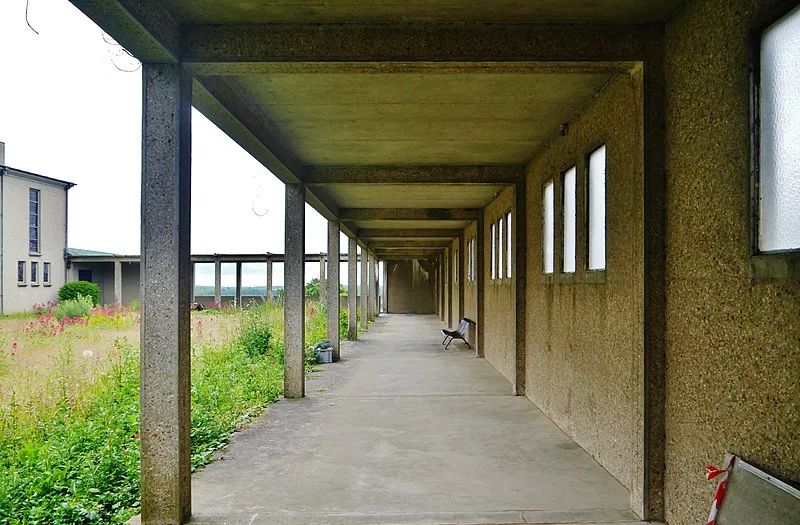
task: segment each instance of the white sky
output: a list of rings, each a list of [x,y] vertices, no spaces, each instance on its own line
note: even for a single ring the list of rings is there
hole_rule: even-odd
[[[26,0],[0,0],[0,142],[5,142],[6,165],[78,184],[69,191],[69,247],[138,255],[140,249],[141,70],[122,73],[114,64],[126,70],[136,66],[115,47],[104,42],[102,30],[66,0],[29,0],[28,20],[38,34],[29,28],[25,19]],[[277,178],[198,112],[193,110],[192,253],[282,253],[284,249],[284,186]],[[306,252],[315,253],[327,251],[327,221],[306,205]],[[262,285],[265,281],[264,265],[245,265],[243,285]],[[213,284],[213,268],[198,266],[197,284]],[[306,281],[319,275],[318,264],[306,265]],[[282,265],[274,265],[274,285],[283,284]],[[233,276],[233,265],[225,267],[223,274]],[[346,237],[342,234],[341,251],[346,251]],[[223,283],[233,283],[233,277],[225,277]],[[261,218],[254,211],[269,211]]]

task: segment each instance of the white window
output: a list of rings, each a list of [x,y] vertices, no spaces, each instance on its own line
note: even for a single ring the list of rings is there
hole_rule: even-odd
[[[30,281],[31,285],[38,285],[39,283],[38,279],[39,279],[38,271],[39,269],[39,263],[33,260],[30,265],[31,272]]]
[[[459,251],[457,248],[454,252],[453,269],[454,278],[454,282],[457,283],[459,282]]]
[[[506,215],[506,228],[507,232],[506,237],[506,276],[510,278],[512,274],[512,224],[511,211],[508,211]]]
[[[27,284],[26,279],[26,261],[18,261],[17,272],[17,281],[19,285]]]
[[[51,278],[50,274],[51,268],[51,263],[49,262],[44,262],[43,265],[42,280],[44,285],[50,285],[51,283]]]
[[[504,240],[505,230],[504,225],[504,221],[503,217],[500,217],[497,222],[498,226],[497,235],[497,255],[498,259],[497,263],[498,271],[497,270],[498,276],[497,274],[498,279],[502,279],[504,276],[504,267],[503,252],[505,244]]]
[[[574,273],[576,270],[576,167],[573,166],[563,174],[563,267],[563,272],[568,273]]]
[[[40,190],[31,188],[29,190],[29,251],[32,253],[40,253]]]
[[[758,250],[764,252],[792,251],[800,249],[800,6],[767,28],[762,34],[760,53],[760,89],[758,106],[760,129],[758,184],[759,195]]]
[[[493,222],[490,227],[490,251],[491,255],[490,272],[490,278],[495,280],[496,276],[496,226]]]
[[[552,180],[544,186],[543,193],[543,273],[552,275],[554,266],[554,186]]]
[[[588,204],[588,270],[604,270],[606,265],[606,148],[604,144],[589,155],[588,191],[589,195]]]
[[[469,247],[468,262],[468,280],[475,281],[476,275],[476,259],[475,242],[475,238],[471,238],[469,242],[468,249]]]

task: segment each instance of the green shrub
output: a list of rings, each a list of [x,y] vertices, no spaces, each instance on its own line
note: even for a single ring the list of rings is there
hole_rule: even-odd
[[[75,318],[78,317],[87,317],[89,316],[94,305],[92,299],[83,295],[79,295],[74,299],[70,299],[59,302],[53,310],[53,313],[58,320],[60,320],[65,317]]]
[[[268,319],[263,315],[260,308],[254,308],[247,311],[246,315],[239,328],[238,343],[242,349],[246,352],[249,357],[254,358],[265,355],[269,349],[269,345],[272,335],[269,326]]]
[[[80,296],[85,296],[90,298],[93,306],[99,305],[99,296],[100,292],[99,288],[96,284],[86,281],[74,281],[65,284],[59,289],[58,297],[60,301],[64,301],[77,299]]]

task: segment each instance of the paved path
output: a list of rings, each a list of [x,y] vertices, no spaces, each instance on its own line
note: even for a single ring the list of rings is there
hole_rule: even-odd
[[[221,458],[193,477],[193,523],[286,525],[494,523],[628,523],[636,521],[628,509],[629,492],[523,397],[510,396],[511,386],[492,366],[457,341],[444,351],[438,331],[442,326],[435,316],[383,315],[361,340],[343,345],[343,361],[327,365],[307,383],[305,400],[281,400],[247,430],[237,434]]]

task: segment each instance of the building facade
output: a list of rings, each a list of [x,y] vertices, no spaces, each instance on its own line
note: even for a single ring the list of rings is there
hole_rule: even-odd
[[[0,142],[0,234],[2,249],[0,256],[0,314],[7,314],[31,310],[34,305],[56,300],[59,288],[67,281],[64,254],[67,243],[67,212],[68,190],[75,184],[14,168],[5,166],[4,145]]]

